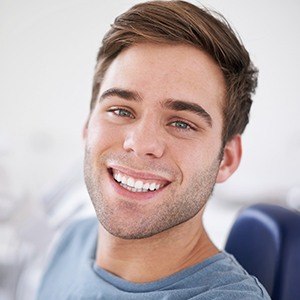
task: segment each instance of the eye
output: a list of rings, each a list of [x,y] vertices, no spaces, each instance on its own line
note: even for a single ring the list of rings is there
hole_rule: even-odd
[[[186,122],[182,121],[175,121],[171,123],[170,122],[170,126],[172,126],[179,130],[194,130],[194,129],[191,125]]]
[[[107,111],[112,113],[113,113],[113,114],[118,116],[128,118],[132,118],[133,120],[134,116],[133,115],[129,110],[121,108],[113,108]]]

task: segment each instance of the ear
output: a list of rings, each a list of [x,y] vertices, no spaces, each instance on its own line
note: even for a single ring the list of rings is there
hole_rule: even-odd
[[[88,128],[90,116],[90,114],[84,124],[82,131],[82,137],[85,142],[88,132]]]
[[[242,154],[242,149],[241,136],[239,135],[235,135],[231,140],[227,142],[224,148],[224,152],[222,160],[220,165],[219,170],[216,181],[217,183],[221,183],[227,180],[235,171],[238,167],[240,163]]]

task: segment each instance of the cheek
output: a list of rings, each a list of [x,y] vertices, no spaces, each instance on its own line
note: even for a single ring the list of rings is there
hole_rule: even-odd
[[[115,145],[121,145],[123,140],[122,135],[123,137],[122,131],[111,124],[109,124],[104,120],[91,119],[88,126],[87,143],[87,147],[95,149],[97,149],[97,151],[103,151],[107,149],[109,147],[111,147]]]
[[[186,142],[180,144],[180,148],[178,145],[173,145],[173,154],[172,156],[176,159],[177,165],[181,170],[184,177],[189,176],[200,171],[210,169],[211,165],[215,163],[219,156],[221,144],[220,145],[216,143],[216,140],[211,143],[207,140],[201,142],[197,141],[192,143]]]

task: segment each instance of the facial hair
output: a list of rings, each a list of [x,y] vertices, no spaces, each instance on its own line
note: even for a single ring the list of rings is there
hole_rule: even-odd
[[[112,235],[124,239],[140,239],[150,237],[174,227],[193,218],[203,208],[213,191],[220,164],[220,155],[205,169],[200,169],[194,173],[188,185],[183,190],[177,180],[166,187],[167,191],[163,191],[164,195],[163,200],[148,206],[142,205],[138,202],[127,201],[120,196],[114,199],[110,199],[105,193],[105,182],[101,179],[109,176],[104,162],[113,157],[111,156],[104,156],[99,159],[93,165],[93,158],[90,150],[87,148],[85,154],[84,169],[86,185],[98,219],[102,226]],[[132,163],[128,158],[121,156],[113,156],[114,161],[120,161],[124,165],[132,166]],[[154,173],[156,169],[152,165],[151,168]],[[162,168],[157,165],[156,168]]]

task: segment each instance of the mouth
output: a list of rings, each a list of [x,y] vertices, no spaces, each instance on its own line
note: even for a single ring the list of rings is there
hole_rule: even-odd
[[[147,178],[146,174],[141,175],[137,174],[128,174],[127,170],[126,173],[118,169],[112,168],[107,169],[111,175],[113,179],[118,185],[127,190],[134,193],[151,193],[159,191],[168,185],[170,181],[160,178],[153,176],[149,176],[152,178]]]

